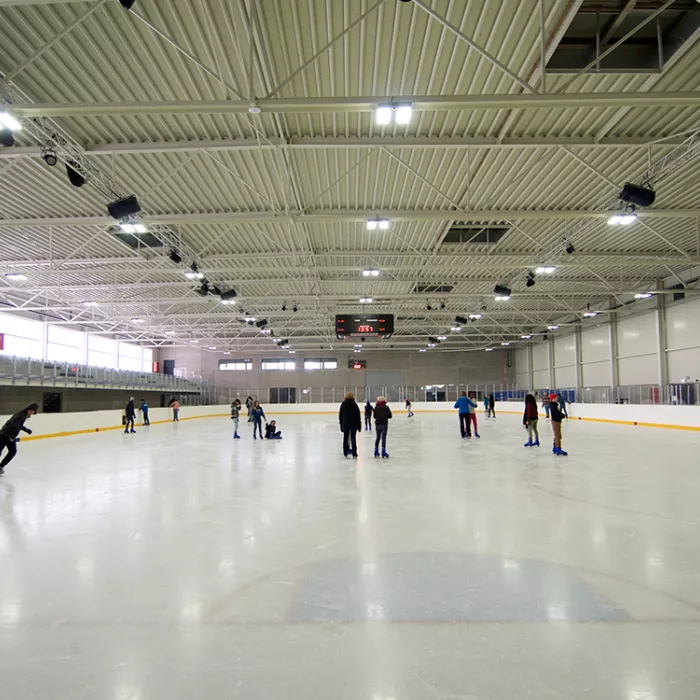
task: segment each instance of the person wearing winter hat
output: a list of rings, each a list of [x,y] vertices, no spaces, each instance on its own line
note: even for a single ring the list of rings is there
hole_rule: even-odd
[[[553,454],[560,456],[568,456],[568,453],[562,450],[561,444],[562,438],[561,425],[564,416],[559,407],[556,394],[552,393],[550,396],[550,417],[553,434]]]
[[[391,410],[387,404],[387,399],[383,396],[378,396],[374,412],[376,432],[374,455],[375,459],[380,456],[379,449],[380,439],[382,448],[381,455],[382,458],[389,458],[389,454],[386,451],[386,443],[388,428],[388,422],[393,416]]]
[[[16,443],[18,440],[19,431],[23,431],[29,435],[33,432],[24,425],[27,419],[38,412],[39,408],[38,404],[32,403],[24,409],[14,414],[5,424],[0,431],[0,455],[5,448],[8,452],[0,464],[0,475],[4,474],[4,469],[17,454],[17,450]]]

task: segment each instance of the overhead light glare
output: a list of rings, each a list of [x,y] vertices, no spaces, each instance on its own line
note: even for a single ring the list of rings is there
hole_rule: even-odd
[[[0,114],[0,125],[12,131],[18,131],[22,130],[22,124],[14,117],[6,111],[2,111]]]
[[[521,335],[521,339],[528,340],[532,338],[532,335],[526,334],[525,335]]]
[[[495,349],[491,348],[485,348],[485,351],[490,352],[491,352]]]
[[[208,350],[215,350],[217,349],[216,346],[208,346]]]
[[[390,123],[392,118],[392,107],[389,105],[379,105],[376,110],[375,115],[375,120],[376,124],[381,125],[386,125]]]
[[[462,331],[462,327],[456,325],[451,327],[451,331],[454,332],[460,332]]]
[[[366,223],[367,230],[387,230],[389,227],[389,219],[370,219]]]
[[[419,352],[424,353],[428,351],[425,349],[419,349]]]
[[[555,331],[559,329],[561,327],[558,325],[549,325],[548,328],[548,330],[553,331]]]
[[[96,307],[99,305],[98,302],[92,301],[86,301],[82,302],[82,305],[86,307]]]
[[[437,339],[441,341],[444,341],[448,339],[448,337],[446,336],[440,335],[442,336],[437,336]]]
[[[395,118],[395,122],[398,124],[405,125],[410,123],[412,115],[412,104],[401,104],[396,107]]]
[[[362,275],[365,277],[377,277],[380,275],[380,271],[377,269],[366,269],[362,271]]]
[[[592,318],[598,316],[598,312],[594,311],[587,311],[583,313],[583,316],[587,318]]]
[[[638,293],[634,295],[635,300],[636,299],[646,299],[650,298],[654,295],[653,294],[649,292],[644,292],[646,293]]]
[[[144,323],[144,319],[136,318],[137,319],[132,319],[132,323],[137,324],[142,324]]]
[[[476,314],[470,314],[469,317],[470,320],[479,320],[483,318],[482,314],[478,313],[474,313]]]
[[[542,266],[537,268],[536,267],[535,273],[538,274],[551,274],[555,272],[557,267],[553,266]]]
[[[509,342],[501,342],[501,346],[509,346],[512,344]]]
[[[494,297],[496,301],[508,301],[511,299],[510,295],[498,295]]]
[[[11,281],[26,281],[27,277],[23,274],[19,273],[9,273],[5,275],[6,280]]]
[[[369,297],[364,297],[359,300],[361,304],[366,304],[373,303],[373,298]]]
[[[618,214],[614,214],[609,217],[607,221],[608,225],[629,225],[637,221],[637,217],[636,213],[620,213]]]

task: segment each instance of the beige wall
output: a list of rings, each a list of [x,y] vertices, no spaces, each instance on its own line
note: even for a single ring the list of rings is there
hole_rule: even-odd
[[[508,368],[507,351],[495,350],[491,352],[404,352],[396,351],[364,352],[358,355],[346,349],[313,353],[299,352],[293,355],[272,352],[264,357],[287,359],[295,358],[298,368],[303,366],[304,357],[331,357],[338,360],[339,367],[337,371],[320,370],[316,371],[307,371],[300,369],[293,371],[261,371],[260,364],[263,356],[243,352],[225,356],[219,353],[187,347],[177,347],[160,349],[161,367],[164,360],[175,360],[175,368],[196,373],[217,387],[234,387],[266,389],[272,387],[324,388],[350,386],[364,386],[366,372],[347,369],[348,360],[359,358],[366,360],[368,372],[381,371],[401,371],[403,386],[433,384],[515,383],[514,357]],[[253,371],[218,371],[218,362],[222,359],[237,359],[248,358],[253,360]]]

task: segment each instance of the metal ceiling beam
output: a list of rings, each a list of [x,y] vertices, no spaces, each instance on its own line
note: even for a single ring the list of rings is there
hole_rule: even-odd
[[[291,222],[312,224],[342,222],[362,222],[379,217],[395,221],[413,221],[434,222],[447,221],[474,222],[526,220],[562,220],[607,219],[610,215],[608,210],[431,210],[381,210],[322,210],[307,212],[292,209],[288,214],[276,211],[246,212],[208,212],[141,216],[141,222],[151,225],[175,225],[266,223],[286,223]],[[0,219],[0,228],[59,226],[101,226],[116,225],[114,220],[106,216],[94,217],[65,217]],[[639,219],[692,218],[700,217],[700,208],[687,209],[649,209],[638,212]]]
[[[412,95],[380,98],[372,96],[326,98],[280,98],[260,99],[257,104],[263,114],[324,113],[372,113],[389,99],[395,102],[411,103],[415,111],[531,109],[609,108],[614,107],[700,107],[700,92],[684,91],[646,93],[630,92],[607,93],[603,92],[586,93],[466,95],[444,96],[424,96]],[[13,103],[12,114],[20,118],[137,115],[178,114],[249,114],[250,102],[243,100],[193,100],[189,101],[149,101],[46,103]]]
[[[594,137],[540,137],[534,138],[514,137],[504,138],[501,142],[495,137],[455,138],[451,137],[407,137],[403,138],[379,137],[336,138],[332,137],[292,137],[286,141],[271,137],[265,143],[252,139],[168,142],[159,141],[140,143],[114,143],[89,145],[84,148],[86,154],[92,156],[134,155],[161,153],[189,153],[201,151],[273,151],[279,147],[294,150],[344,150],[378,148],[419,149],[425,148],[446,149],[492,150],[515,149],[543,149],[562,146],[601,149],[661,148],[681,144],[684,139],[676,136],[671,138],[651,140],[643,137],[633,137],[605,138],[597,141]],[[41,148],[37,146],[21,146],[0,149],[0,160],[41,157]]]

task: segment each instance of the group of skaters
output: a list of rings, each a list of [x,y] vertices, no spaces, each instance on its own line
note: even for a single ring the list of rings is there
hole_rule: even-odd
[[[260,439],[272,439],[277,440],[282,439],[282,432],[278,428],[275,419],[265,423],[265,433],[263,436],[262,423],[263,420],[267,421],[267,418],[262,407],[258,401],[248,396],[245,402],[247,412],[248,422],[253,424],[253,437],[256,441],[259,433]],[[240,439],[239,428],[241,410],[243,405],[240,399],[236,398],[231,405],[231,419],[234,424],[234,432],[233,439]]]
[[[565,417],[568,421],[568,413],[566,409],[566,399],[560,394],[552,393],[543,395],[542,402],[546,418],[550,420],[553,436],[553,444],[552,453],[558,456],[568,456],[568,452],[562,450],[562,422]],[[540,447],[538,427],[539,416],[536,397],[532,394],[527,394],[525,398],[525,406],[523,418],[523,423],[528,433],[528,441],[523,445],[527,447]]]
[[[127,403],[124,410],[125,420],[125,434],[132,434],[136,432],[135,428],[136,412],[135,398],[131,397]],[[142,426],[147,427],[151,425],[149,415],[149,407],[145,398],[141,398],[139,409],[142,414]],[[172,397],[168,404],[168,408],[172,409],[173,418],[173,422],[179,422],[179,418],[180,404],[177,397]]]
[[[339,409],[339,419],[340,429],[343,435],[343,456],[358,459],[357,444],[357,433],[362,430],[362,416],[360,408],[356,401],[354,392],[348,392]],[[365,430],[372,431],[372,418],[374,418],[376,436],[374,450],[374,458],[389,458],[386,447],[389,420],[393,418],[392,412],[384,396],[379,396],[374,406],[367,400],[364,407]],[[405,403],[409,418],[413,417],[410,400],[406,398]]]

